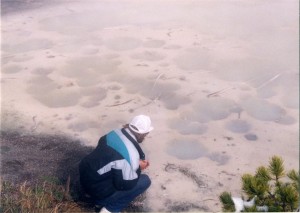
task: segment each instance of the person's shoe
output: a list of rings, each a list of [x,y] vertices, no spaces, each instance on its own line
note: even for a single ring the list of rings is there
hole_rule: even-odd
[[[105,208],[105,207],[103,207],[100,212],[101,213],[112,213]]]
[[[99,205],[95,205],[95,209],[94,207],[95,213],[99,213],[100,211],[103,207]]]

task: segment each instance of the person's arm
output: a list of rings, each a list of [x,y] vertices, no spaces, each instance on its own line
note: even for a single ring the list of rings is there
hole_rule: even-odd
[[[119,165],[119,168],[113,168],[112,171],[113,179],[113,183],[116,189],[119,190],[128,190],[134,187],[136,184],[140,175],[142,169],[138,168],[137,171],[134,171],[131,166],[124,161],[124,164],[120,167]]]

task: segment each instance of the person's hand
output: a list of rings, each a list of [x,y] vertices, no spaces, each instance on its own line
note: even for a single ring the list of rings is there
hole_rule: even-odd
[[[140,160],[139,163],[141,170],[142,170],[146,169],[149,165],[149,161],[147,160]]]

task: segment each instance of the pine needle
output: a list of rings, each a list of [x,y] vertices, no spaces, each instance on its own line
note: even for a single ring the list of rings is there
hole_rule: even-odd
[[[212,96],[216,96],[230,89],[234,89],[234,87],[228,87],[223,89],[222,89],[212,93],[208,94],[207,97],[208,98]]]
[[[280,72],[279,74],[278,74],[266,81],[258,87],[257,88],[257,89],[261,89],[262,88],[273,81],[277,79],[281,74]]]
[[[162,74],[159,74],[155,81],[153,86],[151,90],[153,90],[156,85],[156,84],[159,79],[164,73],[160,73]]]
[[[121,103],[110,105],[106,105],[106,107],[112,107],[126,104],[134,100],[135,99],[131,99],[129,100]]]

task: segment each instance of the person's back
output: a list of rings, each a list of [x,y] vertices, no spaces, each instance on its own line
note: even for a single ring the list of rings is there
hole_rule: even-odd
[[[151,182],[148,176],[144,175],[141,175],[141,169],[146,168],[149,164],[149,162],[145,161],[145,156],[138,143],[142,142],[147,134],[152,130],[150,118],[143,115],[135,117],[125,128],[114,130],[101,137],[95,150],[87,156],[81,161],[79,166],[80,174],[80,181],[86,192],[95,199],[95,203],[106,208],[108,211],[120,211],[124,208],[137,196],[145,191],[150,186]]]

